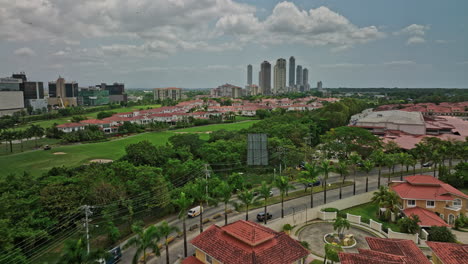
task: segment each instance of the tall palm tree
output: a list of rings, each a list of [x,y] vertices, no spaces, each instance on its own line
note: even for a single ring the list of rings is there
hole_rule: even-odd
[[[357,194],[356,193],[356,174],[358,163],[362,161],[361,157],[357,154],[351,154],[349,157],[349,162],[352,168],[354,177],[353,190],[353,195]]]
[[[305,190],[311,184],[312,184],[310,198],[311,198],[310,203],[312,209],[314,205],[313,194],[313,184],[317,181],[319,173],[320,173],[319,168],[316,163],[308,163],[306,164],[305,165],[305,170],[300,173],[300,177],[299,181],[305,185]]]
[[[258,190],[259,193],[256,199],[263,199],[264,201],[264,224],[267,224],[267,203],[269,198],[270,198],[272,187],[269,185],[264,181],[262,181],[262,183],[259,189]]]
[[[399,209],[399,199],[398,195],[394,192],[389,190],[389,188],[384,186],[381,186],[378,191],[374,192],[373,196],[371,199],[372,202],[376,203],[382,208],[386,208],[386,215],[388,219],[393,211],[395,214]]]
[[[283,176],[280,176],[276,178],[274,182],[275,187],[279,189],[281,197],[281,217],[284,218],[284,195],[290,190],[292,190],[296,188],[291,184],[289,182],[287,178]]]
[[[380,187],[381,183],[381,175],[382,165],[384,164],[385,158],[385,154],[383,151],[379,150],[372,152],[371,156],[370,156],[372,161],[377,165],[378,165],[378,187]]]
[[[102,250],[93,251],[89,253],[87,251],[87,244],[85,240],[81,238],[77,240],[70,240],[66,241],[62,250],[62,254],[60,258],[59,263],[77,264],[94,264],[98,259],[107,257],[108,254]]]
[[[389,172],[388,176],[387,183],[389,183],[391,179],[391,177],[393,173],[395,165],[397,162],[396,155],[394,154],[387,154],[386,157],[385,162],[388,167]]]
[[[362,164],[361,170],[365,172],[366,174],[366,192],[368,192],[368,177],[370,172],[375,166],[374,162],[373,162],[370,160],[366,160],[364,161],[363,162],[363,166]]]
[[[249,190],[244,190],[238,194],[238,198],[243,204],[246,208],[246,221],[248,221],[248,217],[249,207],[250,206],[254,203],[255,199],[253,192]]]
[[[345,238],[344,237],[344,233],[345,229],[349,229],[351,226],[350,221],[344,218],[338,217],[333,224],[333,228],[337,231],[340,238],[341,239]]]
[[[404,180],[403,179],[403,173],[404,167],[407,161],[410,157],[410,155],[406,153],[402,152],[401,152],[397,154],[397,159],[400,165],[401,165],[400,174],[400,181]]]
[[[223,181],[215,188],[214,192],[216,196],[216,201],[220,201],[224,203],[224,205],[225,225],[229,224],[228,223],[227,208],[227,206],[230,201],[232,197],[232,195],[233,187],[228,184],[228,183]]]
[[[173,201],[173,202],[179,209],[179,213],[178,218],[183,220],[183,225],[184,245],[184,257],[187,257],[187,239],[186,224],[187,212],[189,208],[193,203],[193,199],[188,198],[184,192],[181,192],[179,198]]]
[[[436,175],[437,165],[441,162],[442,156],[439,152],[440,151],[436,150],[431,153],[431,158],[433,162],[433,176],[436,177]]]
[[[328,203],[327,202],[326,197],[327,199],[327,182],[329,174],[332,170],[331,162],[328,160],[324,160],[320,163],[320,167],[319,169],[322,174],[323,174],[324,178],[324,204]]]
[[[339,195],[339,199],[342,199],[342,186],[344,182],[346,176],[349,172],[348,165],[345,161],[340,161],[334,166],[333,171],[339,174],[340,174],[340,184]]]
[[[156,226],[156,227],[161,238],[163,237],[165,239],[164,241],[166,253],[166,263],[169,264],[170,262],[169,256],[168,237],[172,232],[178,232],[179,230],[178,228],[174,226],[170,226],[166,221],[163,221],[160,225]]]
[[[136,235],[127,241],[123,248],[125,249],[135,245],[136,251],[134,256],[132,260],[132,264],[136,264],[139,263],[139,257],[143,252],[143,263],[146,264],[147,262],[147,255],[146,253],[148,248],[151,249],[156,256],[160,256],[160,250],[156,242],[161,238],[158,228],[155,226],[151,226],[145,230],[139,225],[133,225],[132,230]]]
[[[204,232],[203,231],[203,203],[208,202],[209,198],[209,196],[207,192],[207,189],[208,181],[203,178],[197,178],[194,183],[189,184],[188,188],[189,194],[200,207],[200,223],[199,221],[200,229],[200,233]]]

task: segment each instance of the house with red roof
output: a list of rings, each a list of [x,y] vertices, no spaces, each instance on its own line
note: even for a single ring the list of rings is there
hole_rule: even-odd
[[[420,227],[441,226],[450,226],[454,224],[456,218],[461,215],[466,215],[468,206],[468,196],[450,185],[439,180],[433,176],[425,175],[406,176],[404,181],[394,181],[389,184],[389,188],[399,196],[403,213],[407,216],[416,215],[421,219]]]
[[[410,240],[367,237],[366,236],[366,241],[370,249],[358,249],[358,253],[351,253],[339,252],[340,264],[367,264],[371,263],[388,264],[396,264],[400,263],[405,264],[430,264],[431,262],[418,247],[414,242]]]
[[[432,251],[432,262],[435,264],[468,264],[468,244],[447,243],[443,242],[439,242],[427,241],[427,245],[429,246]]]
[[[220,263],[227,264],[255,264],[253,263],[272,264],[302,264],[309,253],[299,242],[293,239],[284,232],[277,232],[259,224],[242,220],[240,220],[222,227],[213,225],[205,231],[193,239],[191,243],[195,248],[195,256],[187,257],[181,264],[201,264],[205,263],[216,264]]]
[[[57,129],[63,132],[68,133],[81,130],[85,130],[84,129],[86,125],[85,124],[77,123],[64,123],[66,124],[57,125]]]

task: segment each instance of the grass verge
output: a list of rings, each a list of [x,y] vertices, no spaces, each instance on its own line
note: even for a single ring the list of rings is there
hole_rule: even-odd
[[[380,207],[376,204],[372,203],[367,203],[360,205],[343,210],[341,212],[355,215],[359,215],[366,218],[371,219],[375,221],[386,225],[394,231],[396,232],[400,232],[400,229],[396,223],[386,222],[383,221],[378,218],[377,215],[379,208]]]

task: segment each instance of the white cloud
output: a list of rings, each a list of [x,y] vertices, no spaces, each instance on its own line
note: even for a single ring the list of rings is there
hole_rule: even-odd
[[[395,61],[385,62],[382,64],[387,65],[408,65],[417,64],[413,61],[409,60],[398,60],[400,61]]]
[[[410,37],[407,41],[407,45],[411,45],[424,43],[426,42],[424,38],[417,36],[412,36],[414,37]]]
[[[23,48],[16,49],[14,52],[15,55],[20,56],[27,57],[31,57],[36,56],[36,54],[32,49],[27,47],[23,47]]]

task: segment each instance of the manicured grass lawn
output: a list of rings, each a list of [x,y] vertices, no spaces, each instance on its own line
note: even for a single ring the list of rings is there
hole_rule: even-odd
[[[355,215],[359,215],[366,218],[371,219],[377,222],[384,223],[384,222],[378,219],[377,215],[379,208],[378,204],[372,203],[367,203],[361,205],[342,210],[342,212],[346,214],[347,213]],[[388,226],[394,231],[399,232],[400,229],[396,223],[393,223],[387,222]]]
[[[23,129],[28,127],[32,124],[35,124],[45,128],[51,127],[54,123],[61,124],[63,124],[72,121],[70,121],[72,117],[63,117],[61,118],[53,119],[49,120],[45,120],[32,122],[29,123],[24,125],[18,126],[19,129]],[[118,113],[129,112],[136,110],[152,108],[157,108],[161,106],[162,105],[156,104],[152,104],[154,105],[147,105],[135,106],[119,108],[106,110],[107,111],[105,112],[110,111]],[[82,114],[85,116],[89,119],[96,119],[99,112],[95,112],[93,113]]]
[[[308,264],[323,264],[324,262],[320,260],[316,260],[318,259],[314,260]]]
[[[239,123],[223,124],[219,124],[189,128],[177,130],[159,132],[145,133],[105,142],[82,144],[54,147],[50,151],[39,150],[24,152],[0,157],[0,175],[6,175],[10,173],[20,173],[24,171],[28,171],[33,175],[39,175],[55,166],[65,166],[69,167],[76,166],[86,163],[93,159],[110,159],[114,160],[122,157],[125,153],[125,146],[145,140],[147,140],[156,145],[162,145],[166,143],[169,137],[173,136],[177,132],[201,132],[212,131],[220,129],[237,130],[251,126],[254,123],[259,121],[256,120]],[[208,140],[209,134],[201,134],[200,138]],[[64,155],[53,155],[57,152],[64,152]]]

